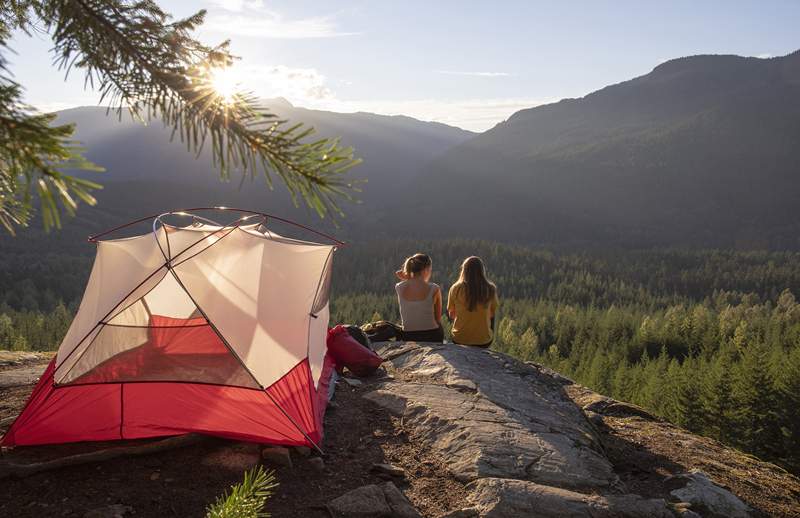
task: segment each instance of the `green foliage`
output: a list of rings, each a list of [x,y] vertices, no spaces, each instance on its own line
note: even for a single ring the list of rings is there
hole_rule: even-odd
[[[404,243],[357,245],[337,256],[335,285],[339,294],[333,299],[333,322],[363,323],[374,313],[394,319],[399,317],[390,274],[406,254],[422,249],[434,258],[434,279],[446,289],[455,280],[460,259],[475,252],[486,260],[490,275],[500,288],[501,304],[494,347],[519,358],[542,363],[602,393],[637,404],[680,425],[800,472],[800,318],[800,307],[792,292],[800,292],[800,254],[720,251],[643,250],[579,252],[534,249],[472,241],[446,241],[435,243]]]
[[[47,350],[52,350],[58,345],[68,329],[72,319],[72,315],[63,304],[59,303],[50,311],[46,313],[28,310],[17,311],[0,304],[0,349],[5,349],[27,351],[34,350],[38,351]]]
[[[45,31],[52,39],[56,66],[67,73],[79,68],[89,85],[98,89],[101,100],[117,110],[127,109],[138,119],[160,118],[186,145],[188,150],[197,153],[210,141],[214,162],[224,179],[239,171],[243,179],[263,174],[271,187],[274,174],[284,183],[296,204],[300,197],[321,216],[339,212],[335,198],[349,196],[354,187],[343,174],[356,163],[351,149],[339,147],[337,139],[312,139],[313,129],[299,124],[289,124],[259,105],[252,95],[242,92],[227,97],[214,89],[214,75],[232,64],[236,58],[229,51],[227,42],[211,48],[194,39],[192,33],[204,22],[204,10],[176,22],[152,0],[73,0],[41,1],[9,1],[0,6],[0,51],[14,29],[26,32]],[[29,222],[32,190],[39,195],[45,227],[60,226],[59,204],[72,215],[79,199],[92,205],[96,200],[88,193],[99,185],[62,173],[66,169],[97,169],[80,156],[80,150],[69,139],[75,129],[70,125],[51,127],[54,116],[38,114],[22,102],[22,87],[4,76],[5,62],[0,55],[0,222],[10,231]]]
[[[266,472],[261,465],[246,472],[242,482],[232,486],[229,491],[222,495],[211,505],[207,509],[206,518],[261,518],[271,516],[264,509],[265,504],[278,484],[272,471]]]
[[[59,203],[71,216],[75,212],[79,200],[93,205],[95,201],[89,190],[99,188],[99,184],[65,174],[63,170],[76,169],[103,171],[82,157],[80,148],[70,138],[75,128],[71,125],[52,126],[55,115],[36,113],[34,109],[21,102],[22,92],[21,86],[7,76],[5,59],[0,54],[0,225],[13,234],[15,227],[26,225],[30,217],[31,190],[35,190],[41,201],[43,220],[47,227],[60,226]],[[0,51],[3,46],[3,35],[2,18],[0,18]]]
[[[534,249],[476,241],[451,240],[434,243],[403,242],[356,244],[339,252],[334,263],[332,323],[362,323],[379,319],[399,320],[393,272],[405,256],[420,249],[433,255],[435,279],[446,293],[463,257],[476,253],[486,260],[490,277],[498,284],[501,301],[493,347],[522,359],[539,362],[612,397],[638,404],[669,420],[800,472],[800,315],[800,307],[793,293],[800,293],[800,254],[759,252],[650,250],[580,252]],[[8,240],[13,247],[0,253],[0,261],[9,267],[0,270],[0,347],[56,348],[76,307],[91,263],[88,257],[64,257],[46,249],[24,252],[21,237]]]

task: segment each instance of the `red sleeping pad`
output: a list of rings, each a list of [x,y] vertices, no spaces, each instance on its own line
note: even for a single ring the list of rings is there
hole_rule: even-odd
[[[373,373],[382,363],[382,358],[372,351],[364,346],[352,337],[345,326],[341,325],[328,330],[327,339],[327,347],[335,362],[339,371],[346,366],[351,372],[357,376],[367,376]]]

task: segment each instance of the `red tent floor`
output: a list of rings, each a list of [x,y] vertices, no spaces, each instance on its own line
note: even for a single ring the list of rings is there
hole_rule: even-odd
[[[327,355],[318,388],[314,388],[308,360],[301,361],[282,378],[265,390],[187,382],[132,382],[53,386],[54,360],[50,363],[34,390],[24,410],[0,442],[2,446],[53,444],[70,442],[133,439],[185,434],[194,432],[239,440],[274,444],[312,446],[298,428],[302,429],[318,445],[322,437],[322,423],[333,366],[332,360]]]

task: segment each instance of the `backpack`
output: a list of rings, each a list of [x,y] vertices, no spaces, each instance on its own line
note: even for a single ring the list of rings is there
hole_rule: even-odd
[[[382,363],[383,359],[370,349],[365,347],[354,338],[350,334],[345,326],[341,325],[328,330],[327,339],[327,347],[329,352],[333,358],[337,367],[337,371],[341,372],[342,367],[346,367],[355,375],[361,377],[368,376],[374,372]]]
[[[401,339],[402,335],[402,327],[394,323],[383,320],[363,325],[361,328],[371,342],[378,342]]]
[[[359,327],[354,325],[346,325],[345,327],[352,338],[353,338],[366,348],[372,350],[371,341],[367,334]]]

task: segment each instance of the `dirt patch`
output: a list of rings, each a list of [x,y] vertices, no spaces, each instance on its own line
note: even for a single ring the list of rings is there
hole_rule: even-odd
[[[393,480],[424,516],[434,516],[460,507],[466,495],[463,485],[448,475],[439,457],[425,449],[403,426],[401,420],[390,415],[382,408],[361,397],[369,388],[369,379],[365,385],[354,388],[342,382],[338,383],[335,401],[327,413],[325,423],[326,437],[322,446],[326,454],[322,471],[309,460],[293,451],[293,467],[275,469],[279,487],[266,508],[276,517],[303,518],[329,517],[324,504],[348,491],[364,485],[382,482],[381,477],[370,469],[374,463],[390,463],[405,469],[406,478]],[[101,463],[60,469],[17,480],[3,480],[0,484],[0,516],[30,517],[51,516],[80,517],[89,510],[112,504],[123,504],[133,508],[137,517],[203,516],[206,506],[241,477],[241,471],[203,466],[202,461],[231,443],[215,439],[208,442],[158,454],[117,459]],[[129,445],[137,441],[91,443],[18,448],[4,454],[3,459],[17,462],[43,460],[122,444]],[[0,423],[19,412],[30,394],[32,386],[0,388]],[[47,363],[39,359],[43,371]]]
[[[12,351],[0,350],[0,372],[11,369],[17,369],[23,366],[41,365],[43,370],[56,353],[54,351],[48,352],[32,352]]]
[[[703,470],[717,483],[731,491],[754,510],[754,516],[773,517],[800,517],[800,480],[779,467],[725,446],[717,441],[696,435],[668,423],[636,416],[617,416],[601,415],[602,424],[596,426],[607,455],[628,491],[645,497],[670,499],[669,491],[676,488],[665,482],[667,477],[695,469]],[[579,399],[587,389],[577,386],[566,386],[568,396]]]

